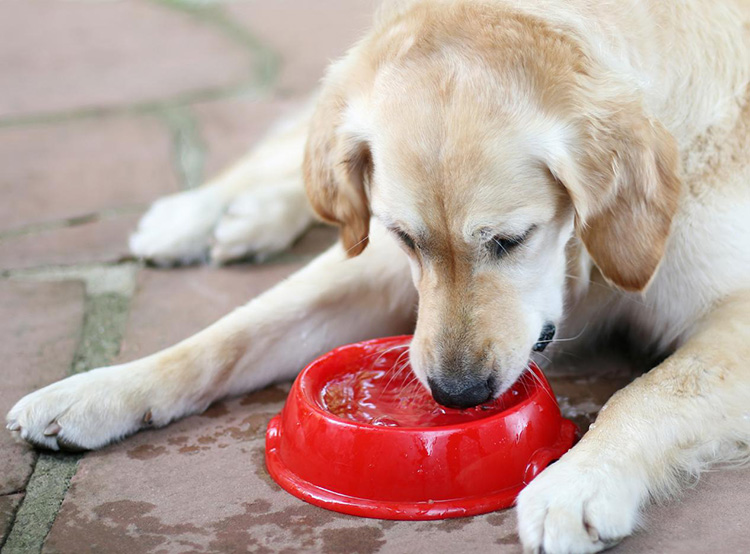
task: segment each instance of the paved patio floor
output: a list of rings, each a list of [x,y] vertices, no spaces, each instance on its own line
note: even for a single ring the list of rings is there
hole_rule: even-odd
[[[0,4],[0,352],[0,411],[3,415],[21,395],[72,373],[148,354],[193,333],[290,274],[333,240],[331,229],[314,228],[291,252],[261,265],[244,264],[223,269],[200,267],[169,270],[149,269],[128,258],[125,240],[148,203],[161,195],[194,187],[251,146],[275,118],[305,99],[331,57],[341,54],[367,24],[371,0],[123,1],[3,0]],[[282,407],[287,386],[280,386],[216,404],[205,413],[93,453],[74,455],[39,453],[0,432],[0,544],[3,553],[38,552],[52,553],[315,552],[351,554],[398,553],[519,552],[513,510],[473,518],[427,523],[403,523],[352,518],[311,507],[281,491],[268,477],[263,460],[264,432],[268,419]],[[674,504],[652,508],[646,529],[614,549],[612,553],[750,553],[750,470],[711,472]],[[602,372],[616,377],[556,377],[552,382],[566,412],[585,428],[610,393],[627,379],[616,375],[623,362],[607,359]]]

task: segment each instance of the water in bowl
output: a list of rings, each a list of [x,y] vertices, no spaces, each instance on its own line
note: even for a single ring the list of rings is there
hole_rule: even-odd
[[[525,376],[499,398],[476,407],[463,410],[447,408],[436,403],[429,392],[416,378],[406,362],[394,364],[378,357],[364,367],[348,368],[324,385],[320,394],[320,403],[323,408],[341,418],[372,425],[394,427],[436,427],[466,423],[496,414],[522,401],[527,396],[528,384]]]

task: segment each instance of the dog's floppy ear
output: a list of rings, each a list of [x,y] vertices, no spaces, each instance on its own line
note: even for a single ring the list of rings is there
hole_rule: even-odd
[[[587,102],[581,106],[568,145],[549,162],[550,170],[569,192],[576,214],[576,231],[601,272],[610,282],[627,291],[643,291],[655,274],[664,253],[679,199],[678,152],[674,138],[661,124],[646,117],[638,100]]]
[[[355,256],[362,252],[368,243],[370,216],[366,187],[372,173],[372,164],[369,147],[364,140],[344,128],[344,120],[347,103],[341,87],[330,83],[322,92],[312,121],[304,159],[304,174],[307,193],[313,207],[320,217],[339,226],[342,243],[349,256]]]

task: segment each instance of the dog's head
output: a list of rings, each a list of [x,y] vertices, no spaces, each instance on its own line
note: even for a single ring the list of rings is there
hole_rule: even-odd
[[[417,7],[382,24],[333,69],[325,85],[309,139],[305,163],[306,186],[313,205],[322,217],[339,225],[344,246],[354,256],[366,247],[371,215],[390,229],[409,257],[420,300],[417,326],[411,351],[412,367],[440,403],[459,407],[475,405],[508,388],[526,368],[532,350],[543,348],[563,315],[567,275],[572,251],[580,263],[581,244],[605,278],[625,291],[641,291],[649,285],[664,253],[679,194],[677,151],[673,138],[659,123],[648,118],[637,95],[586,57],[572,40],[528,17],[459,5],[423,10]]]

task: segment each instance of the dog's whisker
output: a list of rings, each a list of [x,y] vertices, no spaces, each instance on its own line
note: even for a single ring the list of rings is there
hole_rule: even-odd
[[[394,372],[392,367],[391,369],[392,375],[381,393],[388,389],[391,385],[395,378],[401,375],[406,368],[407,368],[409,364],[408,360],[404,361],[399,364],[399,359],[405,354],[401,354],[394,364],[394,366],[396,369]]]
[[[406,347],[408,350],[408,344],[399,344],[384,349],[378,352],[379,356],[376,361],[380,359],[386,354],[395,350]]]
[[[413,383],[417,379],[416,375],[413,374],[411,377],[404,381],[401,388],[403,389]]]
[[[542,358],[547,362],[551,364],[552,362],[552,360],[547,356],[546,356],[540,352],[535,352],[534,355]]]
[[[408,356],[409,352],[408,350],[403,351],[394,362],[391,367],[386,373],[394,373],[392,378],[400,374],[403,368],[407,366],[409,362],[408,358],[405,360],[403,360],[404,356]]]
[[[418,392],[422,386],[421,382],[417,378],[413,378],[415,379],[411,380],[408,386],[404,391],[403,394],[408,394],[408,396],[412,396]]]
[[[527,361],[526,369],[523,373],[529,373],[531,376],[540,387],[544,389],[549,397],[556,402],[557,401],[554,395],[551,391],[544,387],[544,383],[540,376],[537,375],[531,368],[529,363]],[[528,392],[528,389],[525,390]]]
[[[418,383],[418,379],[415,373],[412,377],[401,386],[397,394],[397,396],[403,396],[404,394],[408,389],[408,388],[416,383]]]
[[[370,238],[369,234],[363,238],[345,251],[347,254],[354,249],[364,242],[366,242]]]
[[[410,353],[410,351],[407,347],[398,357],[395,361],[394,364],[394,366],[399,364],[404,356],[408,356]]]
[[[589,323],[587,322],[582,329],[576,336],[567,338],[555,338],[547,340],[539,341],[537,342],[541,343],[550,343],[567,342],[577,340],[583,335],[588,327]]]
[[[390,347],[378,352],[378,357],[374,361],[372,365],[376,365],[385,355],[393,351],[401,348],[405,348],[405,352],[408,353],[409,351],[409,347],[408,343],[404,343]]]

